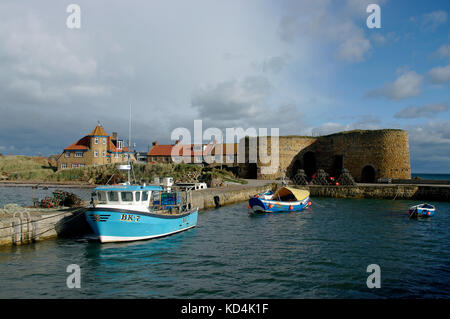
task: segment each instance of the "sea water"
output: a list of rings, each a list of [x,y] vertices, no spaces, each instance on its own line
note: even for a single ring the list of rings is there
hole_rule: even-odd
[[[167,237],[139,242],[102,244],[90,241],[84,237],[48,240],[28,245],[0,249],[0,298],[431,298],[450,298],[450,202],[430,202],[436,206],[436,215],[429,219],[413,220],[408,218],[407,209],[418,202],[407,200],[387,200],[312,198],[312,207],[301,212],[255,215],[248,213],[246,202],[200,212],[196,228]],[[29,198],[31,190],[1,187],[0,192],[0,204],[6,204],[5,198]],[[80,267],[80,288],[67,288],[67,267],[74,264]],[[375,264],[380,268],[380,288],[368,288],[367,279],[371,274],[366,267]],[[72,190],[88,197],[91,190]]]

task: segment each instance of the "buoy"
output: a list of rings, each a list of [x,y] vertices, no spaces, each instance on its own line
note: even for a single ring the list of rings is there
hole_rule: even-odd
[[[308,203],[308,205],[309,207],[312,203],[310,200]]]
[[[251,209],[251,207],[252,206],[248,205],[248,209]]]
[[[269,204],[269,206],[268,206],[270,209],[273,208],[273,204]]]
[[[290,210],[293,210],[293,206],[291,204],[289,207]]]

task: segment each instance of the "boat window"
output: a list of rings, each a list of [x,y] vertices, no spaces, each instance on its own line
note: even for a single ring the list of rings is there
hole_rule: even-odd
[[[140,201],[140,196],[141,192],[136,192],[135,194],[135,198],[136,202]]]
[[[108,198],[109,202],[113,202],[118,201],[118,193],[113,191],[109,191],[111,192],[108,192]]]
[[[131,192],[121,192],[121,200],[124,202],[129,202],[133,201],[133,193]]]
[[[105,192],[101,192],[101,191],[97,193],[98,195],[98,203],[100,203],[105,204],[106,202],[106,194]]]
[[[148,193],[149,192],[145,191],[143,192],[142,193],[142,201],[147,201],[148,199]]]

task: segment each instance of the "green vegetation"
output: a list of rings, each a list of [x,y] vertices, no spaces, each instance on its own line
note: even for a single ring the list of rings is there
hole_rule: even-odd
[[[54,174],[54,170],[49,164],[47,159],[43,158],[24,156],[16,155],[18,156],[0,156],[0,175],[1,179],[16,180],[44,180],[48,178]]]
[[[45,182],[80,182],[94,184],[104,184],[110,181],[114,183],[119,183],[127,180],[127,172],[117,170],[117,164],[109,164],[95,167],[91,166],[79,168],[72,168],[56,171],[49,164],[46,158],[41,158],[22,156],[0,156],[0,173],[3,180],[14,181]],[[176,182],[193,182],[200,181],[210,184],[213,179],[219,180],[225,182],[231,182],[243,184],[247,182],[238,178],[231,172],[214,168],[204,168],[200,166],[191,164],[169,164],[158,163],[154,164],[133,164],[134,174],[132,172],[130,177],[138,182],[152,183],[155,177],[173,177]]]

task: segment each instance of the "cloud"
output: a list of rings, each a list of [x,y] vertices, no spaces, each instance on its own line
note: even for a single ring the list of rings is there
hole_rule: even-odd
[[[446,23],[448,15],[446,11],[441,10],[437,10],[423,15],[422,17],[421,24],[422,29],[429,31],[433,31],[441,25]]]
[[[442,120],[437,121],[432,121],[421,125],[407,126],[406,128],[409,134],[411,161],[411,167],[413,172],[422,172],[447,173],[450,166],[450,121]]]
[[[347,34],[341,41],[337,50],[337,55],[339,59],[351,62],[359,62],[363,61],[366,53],[371,49],[371,45],[369,40],[365,38],[363,31],[355,28],[352,24],[348,24],[337,27],[336,32],[340,34]]]
[[[437,55],[441,58],[450,58],[450,45],[443,45],[436,51]]]
[[[293,43],[298,39],[309,39],[312,45],[320,46],[323,45],[332,45],[334,56],[339,60],[350,62],[359,62],[364,61],[367,54],[371,48],[371,43],[366,37],[363,28],[360,23],[355,21],[366,15],[365,9],[369,1],[357,1],[350,1],[343,6],[339,6],[341,10],[337,10],[330,1],[298,1],[288,2],[288,12],[280,21],[278,32],[281,39],[288,43]]]
[[[379,46],[384,46],[389,43],[393,43],[398,42],[400,38],[399,37],[395,32],[390,32],[385,35],[384,35],[380,33],[373,33],[370,37],[371,41],[375,44]]]
[[[276,57],[271,57],[265,60],[261,63],[261,68],[262,72],[267,73],[272,73],[276,74],[282,71],[283,68],[287,65],[289,61],[289,57],[287,56],[274,56]]]
[[[435,115],[438,113],[444,112],[448,110],[448,103],[438,103],[436,104],[429,104],[425,106],[420,107],[414,106],[407,107],[401,110],[394,115],[395,118],[404,119],[419,118],[426,117],[430,117]]]
[[[279,127],[281,134],[290,134],[296,131],[303,123],[303,115],[294,103],[281,103],[275,107],[270,104],[270,95],[274,87],[265,76],[248,76],[241,79],[226,81],[218,83],[214,86],[203,87],[196,92],[192,99],[192,105],[198,112],[199,117],[203,120],[208,127],[216,127],[222,129],[229,127],[241,127],[245,128],[252,127],[258,128],[263,127],[267,128],[272,127]]]
[[[450,64],[442,67],[436,67],[432,69],[428,72],[428,75],[430,79],[433,84],[444,84],[450,82]]]
[[[417,96],[421,94],[422,90],[423,76],[419,75],[414,71],[403,71],[401,75],[393,82],[385,84],[383,87],[371,90],[366,93],[365,96],[370,98],[379,97],[385,97],[392,100],[399,100]]]

